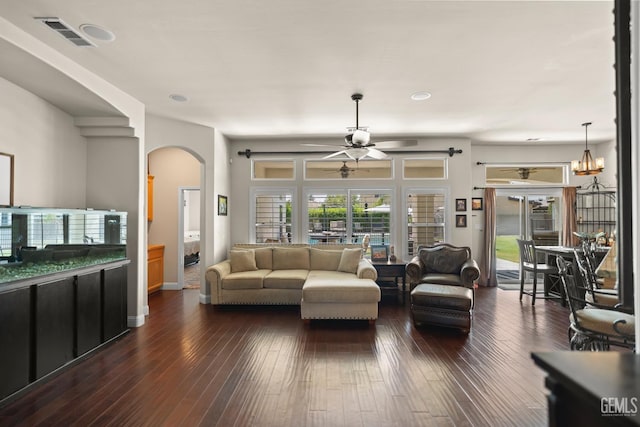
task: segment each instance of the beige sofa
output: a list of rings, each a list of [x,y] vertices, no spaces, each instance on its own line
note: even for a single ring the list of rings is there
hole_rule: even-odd
[[[229,258],[208,268],[205,277],[211,288],[211,303],[217,305],[234,304],[289,305],[300,305],[302,319],[377,319],[380,290],[376,282],[377,272],[368,260],[362,258],[362,251],[358,245],[354,248],[330,246],[324,247],[314,247],[299,245],[262,246],[256,245],[237,245],[230,253]]]

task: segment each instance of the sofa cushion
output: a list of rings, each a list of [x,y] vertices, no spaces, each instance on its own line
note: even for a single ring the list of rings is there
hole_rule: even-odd
[[[308,270],[289,269],[287,270],[276,270],[272,271],[264,278],[263,285],[264,288],[281,289],[301,289],[305,283],[309,272]]]
[[[367,303],[380,301],[380,288],[373,280],[365,279],[358,279],[353,276],[346,280],[344,276],[338,279],[320,275],[318,275],[312,278],[308,278],[302,290],[302,299],[308,303]]]
[[[248,271],[254,271],[259,269],[256,265],[255,252],[252,248],[248,250],[231,250],[230,253],[231,271],[232,273]]]
[[[339,250],[326,250],[314,248],[309,248],[310,262],[310,270],[323,270],[334,271],[338,270],[338,269],[343,251]]]
[[[309,253],[309,248],[306,247],[302,248],[283,248],[275,247],[273,250],[273,270],[299,269],[308,270],[310,269]]]
[[[247,271],[234,273],[230,273],[222,279],[222,288],[227,290],[240,289],[259,289],[263,288],[263,279],[272,271],[263,269],[261,270]]]
[[[463,282],[460,275],[456,274],[432,273],[428,273],[422,277],[420,282],[423,283],[450,285],[464,286]]]
[[[458,251],[445,248],[437,250],[421,249],[419,253],[419,257],[424,266],[426,272],[431,272],[453,274],[459,274],[462,266],[468,258],[467,252],[463,250]]]
[[[267,247],[263,248],[255,248],[255,255],[256,265],[258,269],[266,269],[273,270],[273,258],[272,254],[273,248],[271,247]]]
[[[354,249],[343,249],[341,257],[337,270],[342,272],[353,273],[357,273],[358,265],[362,256],[362,251],[359,247]]]
[[[458,286],[431,284],[419,284],[411,293],[411,306],[436,307],[464,311],[470,311],[473,299],[473,293],[471,289]]]

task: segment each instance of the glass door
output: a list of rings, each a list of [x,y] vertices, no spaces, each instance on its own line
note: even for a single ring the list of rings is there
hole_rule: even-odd
[[[498,284],[511,284],[520,282],[519,250],[516,239],[532,239],[537,246],[548,245],[559,245],[561,225],[561,189],[537,190],[498,190],[496,197],[496,222],[497,226],[496,239],[496,267]]]

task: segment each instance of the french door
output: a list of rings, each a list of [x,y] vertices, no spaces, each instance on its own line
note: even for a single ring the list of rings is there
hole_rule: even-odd
[[[547,189],[522,189],[496,190],[496,271],[499,284],[519,283],[521,273],[519,263],[519,251],[516,239],[533,239],[536,245],[559,245],[562,226],[561,219],[561,189]]]

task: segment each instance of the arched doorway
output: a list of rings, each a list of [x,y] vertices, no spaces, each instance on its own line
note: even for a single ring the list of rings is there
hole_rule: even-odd
[[[185,189],[194,190],[199,190],[201,183],[202,160],[198,158],[188,150],[178,147],[164,147],[151,151],[148,155],[148,172],[153,178],[153,198],[147,202],[152,204],[153,217],[148,221],[147,236],[147,245],[164,245],[164,253],[163,282],[161,290],[179,290],[184,288],[185,244],[185,238],[190,236],[191,247],[194,246],[194,236],[199,236],[199,223],[201,219],[200,210],[202,194],[198,191],[198,203],[191,202],[193,209],[197,209],[197,221],[192,217],[185,219]],[[201,250],[200,242],[198,238],[197,253]]]

